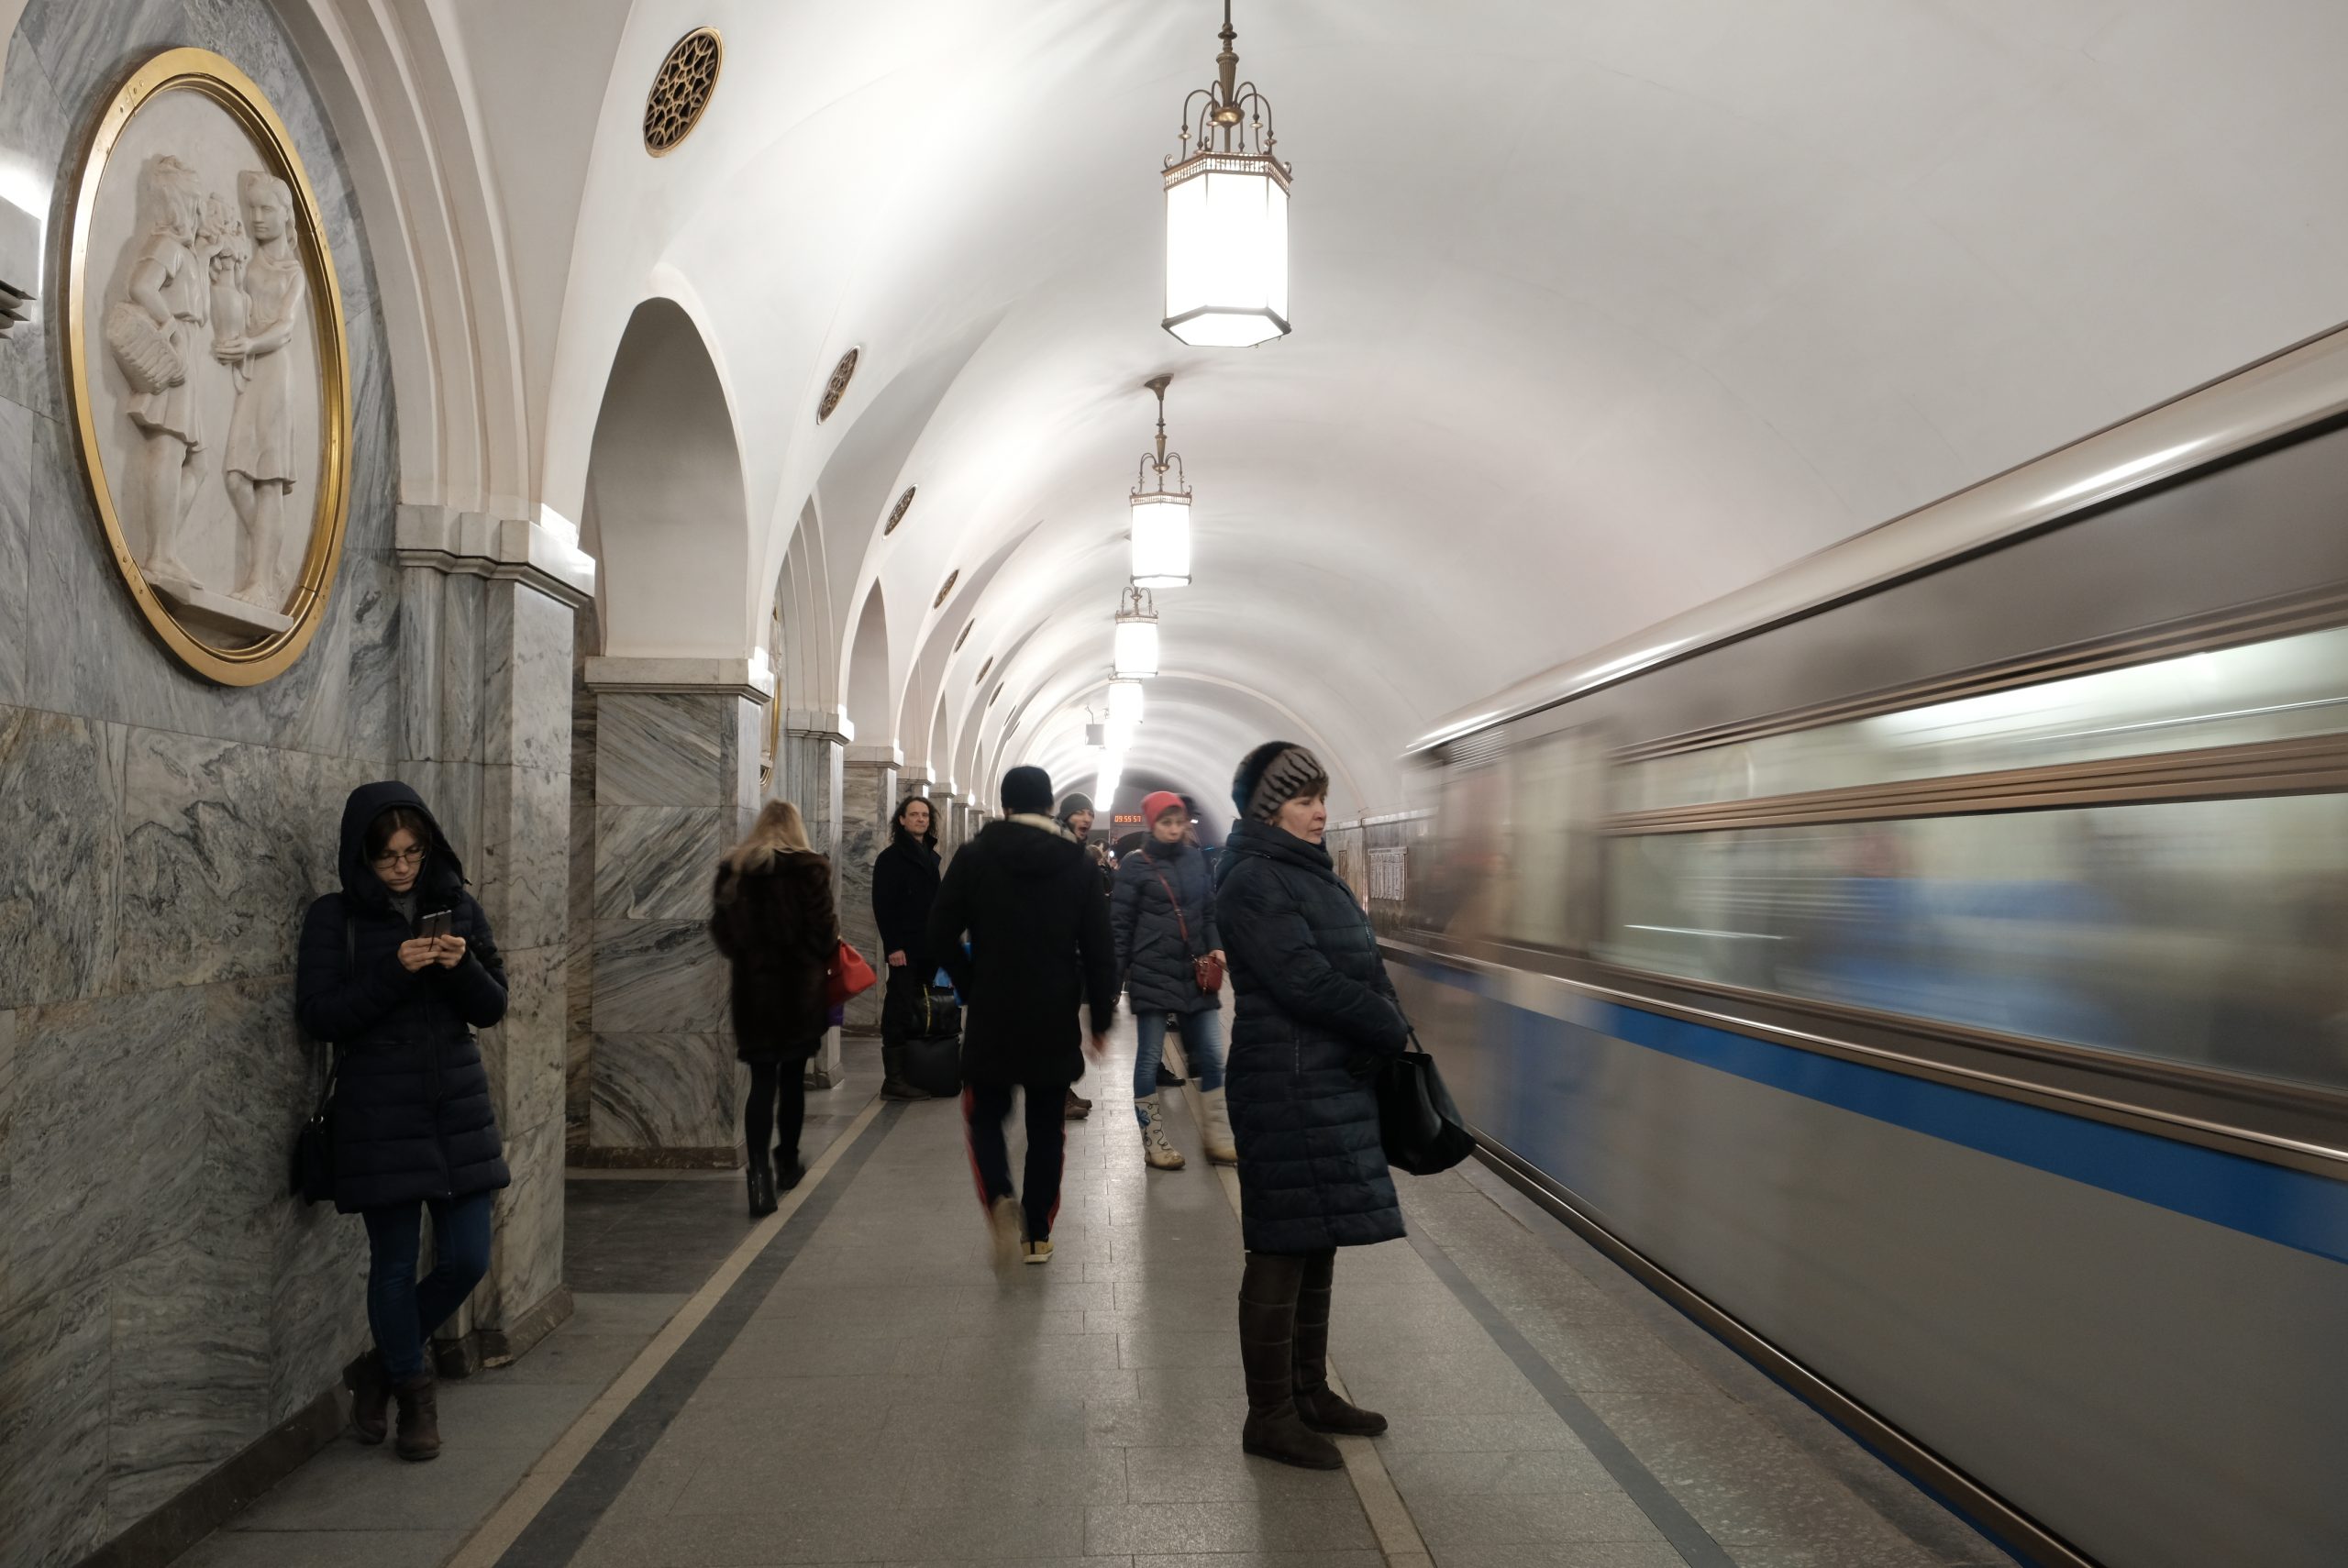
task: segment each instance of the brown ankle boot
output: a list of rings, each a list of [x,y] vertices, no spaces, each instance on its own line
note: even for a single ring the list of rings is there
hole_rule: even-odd
[[[353,1396],[352,1422],[356,1441],[367,1445],[381,1444],[387,1433],[386,1413],[391,1393],[388,1374],[380,1351],[370,1350],[354,1367],[351,1386]]]
[[[1334,1443],[1305,1427],[1293,1398],[1293,1331],[1303,1259],[1291,1255],[1249,1253],[1238,1303],[1242,1352],[1249,1408],[1243,1431],[1244,1452],[1296,1467],[1326,1470],[1340,1469],[1345,1462]]]
[[[442,1446],[437,1426],[436,1382],[429,1369],[416,1377],[393,1384],[391,1390],[398,1408],[395,1451],[403,1460],[421,1462],[437,1458]]]
[[[1335,1392],[1327,1384],[1326,1357],[1333,1294],[1334,1250],[1307,1255],[1303,1260],[1294,1330],[1294,1403],[1303,1424],[1316,1432],[1374,1437],[1389,1430],[1386,1419],[1378,1413],[1358,1408]]]

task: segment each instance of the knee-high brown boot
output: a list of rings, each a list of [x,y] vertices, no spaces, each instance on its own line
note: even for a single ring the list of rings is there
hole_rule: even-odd
[[[1303,1424],[1316,1431],[1344,1435],[1374,1436],[1386,1431],[1389,1423],[1381,1414],[1357,1408],[1327,1385],[1326,1358],[1333,1296],[1334,1248],[1303,1256],[1294,1329],[1294,1403]]]
[[[1323,1470],[1341,1468],[1344,1461],[1333,1442],[1306,1428],[1294,1403],[1294,1331],[1305,1259],[1299,1255],[1248,1253],[1239,1299],[1239,1322],[1249,1409],[1243,1433],[1244,1452],[1295,1466]]]

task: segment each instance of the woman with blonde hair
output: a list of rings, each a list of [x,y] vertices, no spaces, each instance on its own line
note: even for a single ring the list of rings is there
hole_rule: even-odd
[[[828,1022],[826,977],[837,945],[837,929],[829,862],[811,847],[799,809],[787,800],[767,801],[747,836],[723,857],[716,876],[711,929],[715,944],[732,964],[732,1013],[738,1057],[751,1068],[751,1085],[745,1109],[749,1214],[754,1219],[775,1211],[779,1192],[795,1187],[803,1174],[797,1150],[804,1115],[804,1063],[820,1048]]]

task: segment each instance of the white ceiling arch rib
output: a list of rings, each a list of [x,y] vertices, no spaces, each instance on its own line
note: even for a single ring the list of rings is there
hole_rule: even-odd
[[[933,639],[980,628],[940,672],[957,778],[980,793],[1012,711],[1040,736],[1098,675],[1122,569],[1123,491],[1151,427],[1146,377],[1171,370],[1168,427],[1199,490],[1197,585],[1160,596],[1169,665],[1202,678],[1185,694],[1152,691],[1151,766],[1185,778],[1227,769],[1249,690],[1271,691],[1313,724],[1371,809],[1392,802],[1392,753],[1429,716],[2318,330],[2341,318],[2348,221],[2329,172],[2348,160],[2348,109],[2331,65],[2348,51],[2348,9],[2310,0],[1964,6],[1926,0],[1755,7],[1725,0],[1301,1],[1241,10],[1242,61],[1279,106],[1283,149],[1296,158],[1293,337],[1250,352],[1188,351],[1159,333],[1157,170],[1183,93],[1211,69],[1213,6],[1049,0],[1013,12],[935,0],[857,7],[637,0],[625,28],[587,182],[553,379],[544,481],[550,502],[583,484],[583,436],[624,319],[659,266],[692,280],[740,421],[753,561],[776,562],[813,491],[857,497],[825,512],[840,598],[887,584],[895,713]],[[725,31],[728,83],[692,141],[659,161],[635,147],[634,94],[674,37],[705,20]],[[866,355],[841,414],[816,426],[814,393],[850,343]],[[927,608],[947,569],[1002,557],[978,597]],[[1048,139],[991,133],[1005,103],[1049,105]],[[1442,105],[1442,138],[1397,137],[1398,104]],[[892,501],[916,476],[921,495],[901,537],[872,544]]]

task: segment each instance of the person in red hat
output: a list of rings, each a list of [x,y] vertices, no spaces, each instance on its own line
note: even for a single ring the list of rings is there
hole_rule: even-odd
[[[1143,813],[1150,836],[1119,866],[1111,909],[1119,980],[1128,993],[1137,1040],[1133,1091],[1145,1161],[1153,1169],[1180,1169],[1187,1162],[1167,1137],[1157,1083],[1169,1012],[1178,1020],[1185,1059],[1203,1095],[1202,1139],[1207,1158],[1217,1164],[1236,1164],[1224,1095],[1219,980],[1224,957],[1205,857],[1192,840],[1191,810],[1180,796],[1161,790],[1145,797]]]

